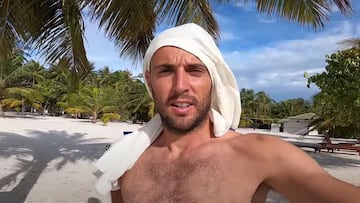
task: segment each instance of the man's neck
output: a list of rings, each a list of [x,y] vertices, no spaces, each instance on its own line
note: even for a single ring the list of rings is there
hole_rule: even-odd
[[[166,128],[165,127],[163,131],[156,142],[155,145],[161,147],[167,147],[171,153],[175,153],[176,154],[181,153],[186,150],[193,148],[209,141],[213,138],[215,137],[213,133],[213,125],[210,119],[206,119],[202,125],[192,131],[185,134],[177,134]]]

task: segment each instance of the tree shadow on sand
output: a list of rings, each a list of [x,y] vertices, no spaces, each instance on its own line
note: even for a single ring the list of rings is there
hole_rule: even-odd
[[[322,152],[318,153],[309,153],[310,156],[314,159],[323,167],[331,168],[340,167],[360,167],[360,156],[357,154],[346,154],[338,152],[331,153],[329,152]],[[339,155],[344,155],[342,156]]]
[[[50,162],[56,159],[61,159],[55,166],[55,170],[59,170],[67,163],[73,163],[79,160],[94,160],[100,157],[105,152],[104,148],[107,143],[99,143],[101,139],[85,139],[83,134],[79,133],[69,134],[65,131],[49,131],[47,132],[32,130],[27,133],[31,136],[25,136],[18,134],[6,132],[0,132],[0,158],[11,158],[16,157],[17,162],[15,171],[5,176],[0,176],[0,190],[14,184],[18,181],[11,191],[4,192],[0,192],[0,202],[6,202],[19,203],[24,201],[32,188],[39,178],[42,173],[47,167]],[[22,174],[26,174],[20,180],[19,176]],[[31,157],[30,160],[25,157]]]

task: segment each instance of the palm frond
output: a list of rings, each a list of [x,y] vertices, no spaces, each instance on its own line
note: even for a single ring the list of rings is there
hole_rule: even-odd
[[[282,18],[286,19],[292,22],[296,22],[302,25],[310,25],[316,29],[324,27],[325,22],[329,21],[329,16],[332,10],[332,5],[335,5],[344,15],[350,15],[354,12],[351,6],[350,0],[293,0],[256,0],[257,6],[258,11],[262,13],[266,13],[270,15],[275,14]]]
[[[64,111],[70,114],[74,114],[77,115],[78,113],[82,113],[83,111],[83,109],[74,107],[70,107],[65,109],[64,110]]]
[[[43,26],[41,23],[46,16],[41,15],[43,12],[38,8],[43,7],[42,11],[47,11],[47,3],[52,4],[55,0],[30,0],[4,0],[0,2],[0,57],[6,57],[14,53],[13,52],[14,48],[18,47],[25,48],[23,47],[29,48],[26,42],[32,37],[34,33],[38,33]]]
[[[351,39],[346,39],[339,42],[336,44],[340,45],[340,49],[348,49],[358,47],[359,49],[360,45],[360,38],[349,38]]]
[[[32,103],[31,106],[34,108],[39,110],[43,108],[41,104],[34,102],[36,103]]]
[[[56,103],[58,104],[57,105],[64,109],[69,108],[69,106],[68,102],[60,101]]]
[[[89,9],[89,13],[92,19],[99,22],[99,27],[104,29],[108,38],[110,38],[120,50],[120,56],[129,56],[135,60],[133,61],[141,61],[148,46],[154,35],[153,35],[157,25],[169,19],[167,22],[172,25],[178,25],[190,22],[194,22],[200,25],[210,32],[217,39],[219,35],[218,26],[208,1],[204,0],[192,1],[182,1],[178,0],[172,1],[161,0],[153,1],[143,1],[121,0],[116,1],[110,0],[96,1],[98,0],[86,0],[86,5]]]
[[[8,57],[11,53],[17,42],[22,40],[22,38],[25,34],[24,30],[21,30],[22,26],[22,17],[24,13],[21,13],[23,7],[20,3],[20,1],[3,0],[0,4],[0,58],[4,58]]]
[[[254,121],[250,119],[246,118],[241,118],[239,122],[239,126],[242,127],[248,127],[253,125]]]
[[[76,72],[79,76],[89,72],[89,63],[86,56],[86,52],[84,46],[84,24],[81,12],[81,6],[78,0],[64,0],[60,1],[52,0],[50,1],[42,1],[42,5],[36,5],[42,18],[41,27],[38,31],[32,34],[31,42],[36,50],[38,48],[48,63],[55,63],[62,59],[66,61],[69,68]]]
[[[210,33],[215,39],[219,39],[219,28],[210,5],[208,1],[204,0],[190,1],[184,1],[176,0],[172,1],[162,0],[157,0],[157,10],[159,21],[160,23],[167,19],[167,23],[174,25],[180,25],[186,23],[193,22],[198,24]]]
[[[153,32],[155,31],[156,16],[154,12],[154,1],[148,1],[119,0],[115,1],[111,0],[104,0],[100,1],[96,0],[85,0],[85,4],[89,9],[91,18],[99,22],[99,27],[104,29],[108,38],[113,41],[120,50],[120,55],[125,56],[130,56],[135,59],[139,59],[141,60],[153,36]]]
[[[38,90],[30,88],[20,87],[9,87],[4,90],[5,95],[8,97],[18,96],[27,100],[31,102],[35,102],[37,101],[42,102],[44,99],[42,95]]]
[[[43,80],[45,79],[44,74],[43,76],[44,71],[39,64],[32,61],[16,69],[8,75],[8,79],[11,80],[15,80],[19,78],[23,78],[23,82],[25,82],[26,78],[28,80],[36,79],[37,80]]]
[[[13,98],[7,98],[9,99],[4,99],[1,101],[1,105],[6,108],[12,109],[18,107],[22,105],[22,100],[17,99]]]
[[[120,120],[121,116],[119,114],[113,113],[106,113],[102,115],[101,119],[105,126],[110,120]]]
[[[106,113],[115,112],[119,109],[115,106],[105,106],[98,111],[100,112],[105,112]]]
[[[0,13],[0,51],[1,49],[0,56],[1,58],[5,58],[7,54],[11,52],[11,48],[14,47],[15,40],[17,37],[16,38],[16,33],[13,32],[13,25],[9,21],[10,0],[4,0],[1,2]]]
[[[315,118],[317,119],[313,119],[310,123],[309,126],[312,126],[309,129],[310,131],[317,130],[331,129],[331,128],[335,127],[334,122],[335,118]]]

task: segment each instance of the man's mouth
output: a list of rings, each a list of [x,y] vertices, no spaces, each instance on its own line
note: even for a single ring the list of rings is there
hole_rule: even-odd
[[[188,107],[192,105],[190,102],[178,102],[171,104],[176,107],[183,108],[184,108]]]
[[[191,111],[193,109],[194,103],[190,101],[175,101],[171,103],[172,108],[174,112],[175,113],[179,115],[185,115]]]

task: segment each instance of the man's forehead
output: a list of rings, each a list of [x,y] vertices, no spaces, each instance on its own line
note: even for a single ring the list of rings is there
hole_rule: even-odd
[[[186,58],[185,58],[188,63],[196,65],[201,65],[205,67],[207,66],[201,61],[199,57],[198,57],[192,53],[184,49],[174,46],[163,46],[156,50],[152,56],[151,55],[150,64],[150,69],[154,64],[154,59],[159,59],[159,55],[160,55],[161,59],[165,61],[168,59],[173,59],[177,57],[181,58],[182,57],[184,57],[184,55],[187,55]],[[176,56],[174,52],[171,51],[179,51],[184,53],[175,53],[179,55],[177,55]],[[181,59],[185,60],[184,59],[184,58]],[[160,63],[162,62],[161,60]]]

